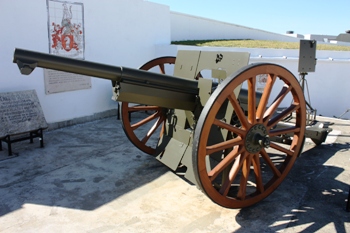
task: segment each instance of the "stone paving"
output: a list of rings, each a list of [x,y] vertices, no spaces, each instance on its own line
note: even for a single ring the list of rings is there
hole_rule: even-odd
[[[23,142],[13,144],[14,157],[8,158],[6,149],[0,153],[0,232],[162,232],[328,232],[350,232],[350,212],[345,211],[350,182],[350,120],[345,120],[321,118],[317,120],[334,122],[333,129],[326,142],[316,147],[311,141],[307,140],[302,154],[297,160],[291,172],[276,191],[264,200],[253,206],[243,209],[228,209],[220,207],[207,198],[202,192],[171,171],[165,166],[152,157],[141,152],[130,143],[124,133],[120,122],[114,117],[45,132],[45,148],[39,148],[39,143],[30,144]]]

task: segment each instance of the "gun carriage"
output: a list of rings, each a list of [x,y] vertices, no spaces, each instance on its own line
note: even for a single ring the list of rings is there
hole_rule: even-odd
[[[293,74],[282,66],[268,63],[248,64],[250,53],[234,52],[185,51],[179,51],[177,57],[162,57],[153,60],[136,69],[108,65],[62,57],[20,49],[15,49],[13,62],[18,64],[22,74],[30,74],[35,67],[39,67],[81,74],[111,80],[113,85],[114,100],[121,102],[120,110],[122,123],[125,133],[132,143],[142,151],[155,157],[175,172],[183,169],[185,178],[196,185],[214,202],[227,208],[241,208],[257,203],[273,192],[284,179],[301,153],[306,135],[318,144],[323,142],[330,130],[307,125],[307,106],[302,88]],[[173,66],[173,76],[165,74],[169,65]],[[158,74],[153,70],[159,69]]]

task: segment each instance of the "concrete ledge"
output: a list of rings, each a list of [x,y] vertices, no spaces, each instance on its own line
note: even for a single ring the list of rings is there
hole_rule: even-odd
[[[83,117],[76,118],[64,121],[51,123],[48,123],[48,131],[66,127],[84,123],[92,121],[110,117],[115,116],[117,116],[118,110],[116,109],[112,109],[102,112],[96,113],[92,115]]]

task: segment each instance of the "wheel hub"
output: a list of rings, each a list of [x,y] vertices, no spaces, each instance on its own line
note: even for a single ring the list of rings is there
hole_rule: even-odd
[[[264,146],[264,148],[268,148],[270,144],[270,140],[267,131],[266,127],[262,124],[255,124],[248,132],[245,141],[245,146],[247,151],[250,153],[254,154],[261,150]]]

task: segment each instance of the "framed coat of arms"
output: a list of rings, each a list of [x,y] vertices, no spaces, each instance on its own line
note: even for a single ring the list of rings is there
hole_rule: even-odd
[[[80,59],[84,59],[84,8],[82,3],[70,3],[65,1],[53,0],[47,0],[48,16],[49,45],[50,53],[53,54]]]

